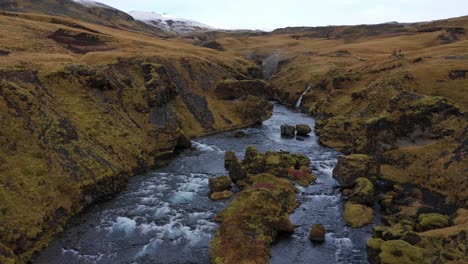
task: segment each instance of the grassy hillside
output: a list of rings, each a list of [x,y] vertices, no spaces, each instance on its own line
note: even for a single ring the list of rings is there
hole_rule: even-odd
[[[137,33],[46,15],[3,13],[0,17],[0,149],[0,263],[28,261],[35,252],[46,247],[48,242],[62,227],[66,220],[87,205],[107,197],[124,188],[128,177],[161,164],[180,149],[191,147],[188,138],[256,123],[267,117],[271,109],[266,101],[257,97],[238,98],[237,100],[221,101],[214,94],[215,85],[225,80],[258,78],[251,73],[259,72],[256,65],[246,59],[172,40],[163,40]]]
[[[322,143],[348,153],[369,153],[382,158],[384,177],[401,182],[412,182],[447,195],[453,200],[465,205],[468,197],[466,175],[466,111],[468,107],[468,16],[449,20],[408,25],[393,25],[315,28],[292,28],[278,30],[267,36],[217,39],[228,51],[258,60],[276,70],[270,81],[275,90],[277,99],[286,104],[294,105],[301,93],[311,84],[313,89],[305,96],[302,109],[318,117],[316,130],[320,134]],[[390,121],[393,135],[388,149],[382,150],[372,149],[370,134],[378,131],[370,131],[372,119],[386,117],[396,119]],[[402,109],[411,104],[418,104],[429,103],[419,108],[423,113],[409,124],[403,124],[400,117],[409,115],[410,109]],[[436,117],[439,109],[429,102],[440,100],[457,110],[457,114],[449,114]],[[426,135],[414,135],[411,125],[426,131]],[[396,104],[395,100],[409,96],[405,104]],[[417,157],[410,160],[405,160],[409,156]],[[331,34],[321,34],[322,30]]]

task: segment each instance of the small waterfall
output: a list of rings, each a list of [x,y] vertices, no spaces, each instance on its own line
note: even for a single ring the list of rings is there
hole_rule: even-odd
[[[308,93],[311,90],[312,86],[313,85],[309,85],[307,89],[302,93],[298,100],[296,104],[296,108],[299,108],[302,104],[303,99],[304,95]]]

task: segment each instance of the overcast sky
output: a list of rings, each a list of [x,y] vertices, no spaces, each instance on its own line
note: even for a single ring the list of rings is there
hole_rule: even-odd
[[[234,29],[272,29],[290,26],[312,26],[354,24],[370,24],[394,21],[405,22],[411,22],[424,21],[468,15],[468,0],[182,0],[181,0],[96,0],[124,11],[148,11],[160,13],[165,13],[179,17],[191,19],[219,28]]]

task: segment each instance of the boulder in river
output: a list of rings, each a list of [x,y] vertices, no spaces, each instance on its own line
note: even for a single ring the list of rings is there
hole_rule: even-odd
[[[216,215],[215,220],[221,223],[213,239],[210,243],[210,254],[212,263],[268,263],[270,258],[270,252],[269,247],[272,242],[279,233],[293,233],[294,227],[289,218],[289,213],[293,212],[298,204],[296,200],[296,189],[289,179],[276,177],[270,174],[259,174],[257,175],[249,176],[252,185],[239,193],[236,197],[226,208]]]
[[[293,137],[295,136],[296,128],[293,126],[285,124],[281,126],[281,135],[287,137]]]
[[[313,242],[323,242],[325,239],[326,230],[324,226],[320,224],[315,224],[312,228],[309,234],[309,240],[311,240]]]
[[[240,180],[242,180],[247,177],[247,172],[245,168],[242,164],[242,162],[238,159],[234,159],[236,160],[231,161],[229,165],[229,175],[232,181],[235,183]]]
[[[375,182],[380,175],[380,171],[378,166],[372,157],[366,155],[358,154],[343,156],[338,157],[338,162],[336,166],[333,171],[333,176],[340,184],[344,188],[351,188],[354,186],[356,178],[364,177],[368,179],[372,182]]]
[[[223,177],[214,178],[210,178],[209,180],[209,184],[210,192],[213,193],[225,191],[230,189],[232,184],[231,178],[228,176],[221,176]]]
[[[345,205],[344,217],[347,224],[353,228],[360,228],[371,223],[372,223],[373,217],[373,209],[364,205],[363,205],[348,201]]]
[[[243,131],[237,131],[234,133],[234,137],[237,138],[243,138],[247,137],[247,134]]]
[[[311,127],[309,125],[303,124],[299,124],[297,125],[296,126],[296,130],[298,135],[303,136],[305,136],[309,135],[312,131]]]
[[[236,161],[234,160],[238,160],[237,159],[236,155],[234,151],[226,151],[225,154],[225,168],[228,169],[229,169],[231,162]]]

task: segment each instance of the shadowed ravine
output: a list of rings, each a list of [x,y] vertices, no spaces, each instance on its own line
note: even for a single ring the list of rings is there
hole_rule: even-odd
[[[279,128],[282,123],[307,123],[313,127],[314,119],[276,104],[273,117],[265,122],[262,127],[245,129],[248,138],[238,139],[233,136],[234,132],[227,132],[199,139],[193,143],[197,150],[187,151],[174,160],[165,168],[131,179],[127,189],[112,200],[99,204],[72,220],[63,233],[42,253],[35,259],[34,263],[203,263],[209,263],[208,245],[218,225],[212,221],[215,214],[225,207],[226,202],[214,202],[209,199],[208,178],[227,174],[224,168],[224,151],[233,150],[241,157],[247,145],[255,145],[259,151],[280,150],[304,153],[311,159],[314,172],[319,176],[316,184],[306,188],[299,187],[298,199],[303,203],[291,216],[291,220],[297,227],[292,237],[282,239],[272,247],[272,256],[271,263],[352,263],[367,263],[365,242],[371,235],[370,227],[359,229],[346,228],[343,218],[343,201],[336,182],[331,175],[338,153],[330,149],[320,146],[315,135],[306,138],[290,139],[281,138]],[[316,223],[322,223],[327,229],[326,242],[320,245],[314,245],[307,239],[311,226]]]

